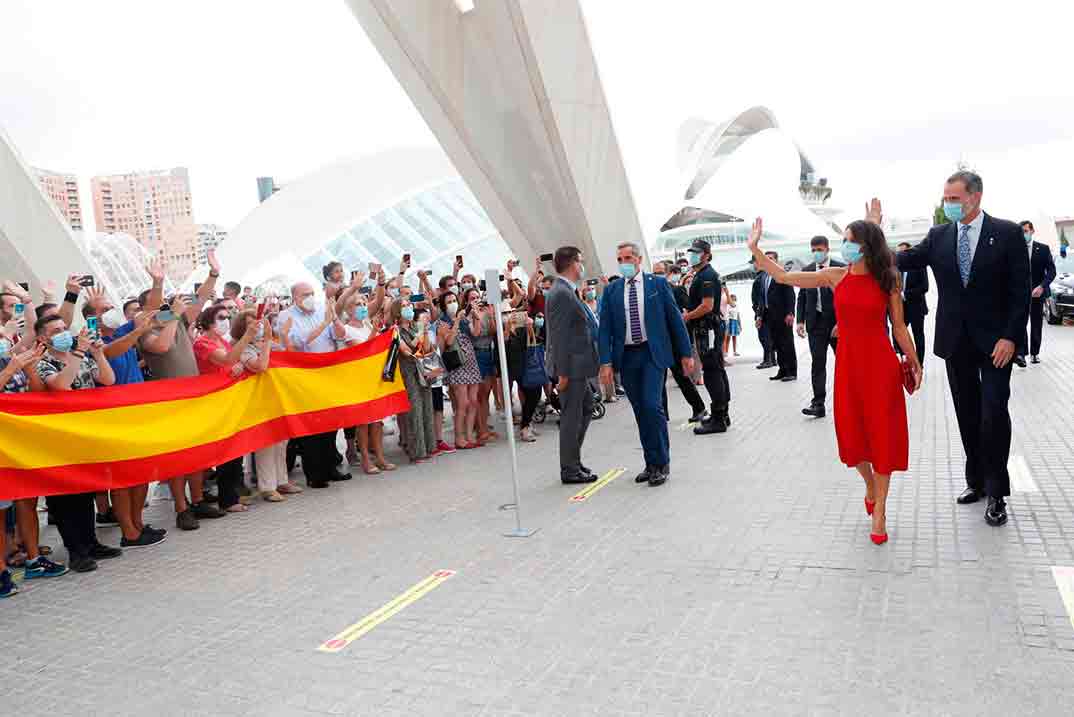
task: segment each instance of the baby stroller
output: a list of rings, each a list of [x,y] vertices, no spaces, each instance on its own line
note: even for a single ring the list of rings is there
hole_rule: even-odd
[[[541,401],[534,413],[533,422],[543,424],[549,415],[553,413],[558,416],[560,412],[560,402],[558,393],[553,382],[546,400]],[[588,384],[593,396],[592,420],[602,419],[606,414],[606,407],[603,401],[599,386],[596,382],[591,380]]]

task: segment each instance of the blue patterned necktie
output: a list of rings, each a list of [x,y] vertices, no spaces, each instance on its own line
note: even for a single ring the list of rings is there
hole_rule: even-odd
[[[637,279],[629,281],[630,286],[628,298],[629,310],[629,320],[632,344],[639,344],[642,340],[642,331],[638,301],[637,290]]]
[[[961,226],[958,242],[958,259],[959,269],[963,286],[968,286],[972,260],[969,236],[970,225],[966,224]]]

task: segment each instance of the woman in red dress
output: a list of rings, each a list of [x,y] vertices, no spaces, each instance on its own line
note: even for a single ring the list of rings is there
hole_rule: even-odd
[[[890,319],[894,337],[909,361],[917,388],[922,383],[922,369],[903,317],[903,304],[893,256],[880,225],[880,204],[874,199],[869,210],[869,220],[852,222],[846,229],[842,251],[847,267],[833,267],[817,272],[790,272],[764,255],[758,244],[762,234],[762,219],[755,220],[749,243],[758,269],[768,272],[775,281],[804,289],[833,288],[838,332],[835,371],[835,425],[841,461],[859,472],[865,483],[865,509],[872,518],[871,540],[878,545],[887,541],[886,504],[891,473],[908,469],[908,435],[902,366],[888,337],[887,324]]]

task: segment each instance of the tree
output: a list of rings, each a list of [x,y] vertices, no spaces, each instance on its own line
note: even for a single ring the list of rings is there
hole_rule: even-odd
[[[944,213],[942,203],[934,208],[934,225],[941,225],[950,223],[950,222]]]

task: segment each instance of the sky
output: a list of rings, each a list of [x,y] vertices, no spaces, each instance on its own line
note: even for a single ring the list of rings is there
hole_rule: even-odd
[[[829,0],[825,3],[581,0],[645,236],[651,236],[685,189],[675,165],[675,134],[684,119],[696,116],[719,122],[757,103],[771,108],[783,128],[785,148],[793,138],[835,189],[831,202],[855,216],[866,199],[879,194],[889,216],[928,216],[947,175],[963,160],[985,175],[985,208],[1001,216],[1074,215],[1074,83],[1069,80],[1074,61],[1074,10],[1066,3],[1044,1],[939,3],[914,0],[881,3]],[[284,182],[338,159],[396,147],[434,144],[434,138],[342,0],[295,2],[192,0],[176,3],[123,0],[4,0],[0,5],[0,123],[30,165],[80,174],[86,202],[90,175],[183,165],[190,168],[195,221],[233,226],[256,205],[256,176],[271,175]],[[797,176],[773,177],[761,146],[781,146],[759,137],[742,186],[797,183]]]

